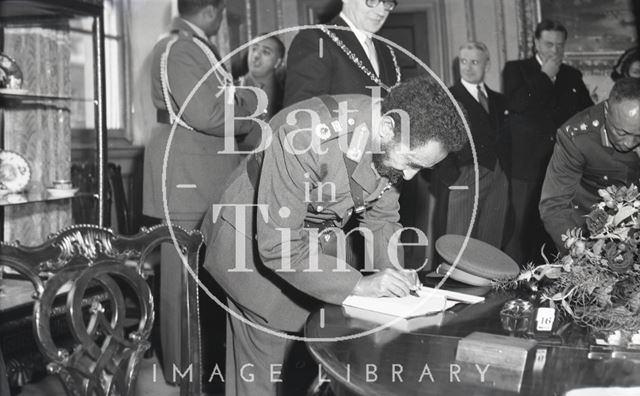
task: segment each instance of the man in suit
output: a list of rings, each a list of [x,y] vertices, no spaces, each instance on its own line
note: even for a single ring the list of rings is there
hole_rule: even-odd
[[[612,185],[627,186],[638,181],[640,177],[640,101],[640,79],[626,77],[617,81],[607,100],[591,107],[574,116],[558,130],[556,145],[545,177],[539,208],[545,227],[560,251],[566,251],[561,237],[567,230],[585,226],[585,217],[601,198],[598,191]]]
[[[511,140],[511,180],[512,228],[505,250],[521,265],[530,260],[539,260],[540,249],[543,243],[551,245],[542,225],[538,210],[538,205],[543,179],[553,149],[556,129],[573,115],[593,104],[579,71],[563,63],[567,30],[557,22],[545,20],[537,25],[534,36],[535,56],[529,59],[507,62],[503,72],[504,88],[509,114],[507,119]]]
[[[446,213],[446,226],[443,233],[451,234],[466,235],[470,225],[476,191],[478,195],[477,213],[471,237],[484,241],[500,249],[501,248],[508,198],[508,182],[504,170],[504,131],[505,101],[502,95],[488,88],[484,82],[484,77],[490,65],[489,51],[484,43],[472,41],[464,44],[460,47],[458,59],[461,79],[449,88],[452,94],[465,109],[477,156],[479,185],[475,186],[475,173],[473,157],[470,144],[466,144],[460,152],[452,153],[434,169],[434,178],[437,183],[437,193],[436,213]],[[452,186],[465,186],[469,189],[448,189]]]
[[[301,377],[294,364],[289,366],[289,350],[295,345],[283,335],[299,335],[309,313],[322,302],[341,304],[347,296],[406,296],[417,280],[414,272],[402,270],[402,246],[397,244],[397,235],[400,230],[397,182],[402,179],[410,179],[421,169],[433,166],[451,151],[459,150],[465,141],[465,130],[454,106],[435,80],[425,77],[400,84],[380,103],[365,95],[325,95],[296,103],[277,114],[269,124],[274,133],[272,142],[262,155],[251,154],[232,175],[222,198],[223,205],[215,205],[206,216],[202,229],[208,244],[205,267],[227,292],[229,307],[233,314],[228,318],[226,395],[276,395],[276,385],[284,388],[284,395],[302,395],[307,383],[293,390],[286,388]],[[379,271],[366,276],[345,261],[344,251],[340,253],[345,237],[343,229],[351,217],[356,218],[363,233],[370,235],[368,254],[371,266]],[[398,113],[389,110],[405,110],[412,124],[402,123]],[[239,205],[257,204],[243,213]],[[315,114],[311,117],[301,117],[300,113]],[[411,147],[406,144],[409,133]]]
[[[390,12],[396,7],[396,0],[344,0],[342,10],[323,30],[313,29],[302,30],[294,37],[287,55],[287,67],[285,85],[284,106],[288,106],[302,100],[321,95],[360,94],[384,97],[392,86],[400,83],[401,75],[395,54],[391,47],[371,37],[382,27]],[[354,235],[348,240],[349,259],[355,262],[362,261],[362,241],[359,235]],[[379,92],[374,93],[368,86],[378,87]],[[339,27],[331,29],[332,24]]]
[[[327,30],[309,29],[300,31],[293,40],[288,52],[284,102],[285,106],[316,96],[327,94],[361,94],[372,95],[372,91],[367,86],[381,87],[381,96],[385,95],[391,87],[399,83],[401,78],[400,70],[393,50],[387,45],[371,37],[382,27],[389,14],[396,6],[396,1],[380,0],[343,0],[343,7],[341,13],[329,23]],[[345,29],[330,29],[331,24]]]
[[[224,68],[217,68],[195,92],[177,125],[170,149],[166,170],[166,181],[162,177],[164,156],[173,121],[186,99],[197,83],[220,59],[216,49],[208,38],[217,32],[221,24],[225,4],[224,0],[178,0],[178,9],[180,16],[172,22],[170,33],[159,40],[153,49],[151,71],[152,89],[151,96],[157,111],[157,122],[145,152],[143,200],[143,214],[161,220],[165,220],[162,187],[166,183],[168,212],[172,223],[188,229],[196,229],[210,204],[218,201],[222,193],[219,187],[241,160],[240,155],[219,153],[224,149],[224,87],[230,84],[231,78]],[[173,364],[180,369],[180,351],[181,329],[178,309],[183,265],[172,244],[164,244],[162,248],[160,309],[161,321],[160,333],[163,353],[163,363],[166,381],[173,381]],[[236,96],[234,108],[238,116],[251,115],[250,109],[256,108],[255,99]],[[238,124],[234,131],[238,134],[248,133],[253,124]]]
[[[258,87],[264,91],[268,99],[268,105],[263,117],[268,120],[276,113],[282,109],[283,91],[282,81],[277,74],[278,69],[282,66],[285,55],[285,47],[281,40],[276,36],[271,36],[260,41],[252,45],[249,49],[247,55],[247,65],[248,69],[247,73],[238,79],[238,85]]]

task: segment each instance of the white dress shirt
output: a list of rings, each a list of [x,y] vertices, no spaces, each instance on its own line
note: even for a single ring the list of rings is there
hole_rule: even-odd
[[[372,40],[372,35],[367,32],[357,28],[349,18],[341,11],[340,16],[345,22],[348,26],[353,32],[367,55],[373,67],[376,74],[379,75],[379,66],[378,64],[377,55],[374,48],[373,54],[370,50],[367,44],[367,40]]]
[[[486,88],[483,83],[476,84],[472,84],[468,82],[463,79],[460,80],[462,84],[475,100],[479,102],[478,93],[478,89],[479,89],[478,85],[482,85],[482,89],[485,94],[485,96],[489,96],[487,94]]]

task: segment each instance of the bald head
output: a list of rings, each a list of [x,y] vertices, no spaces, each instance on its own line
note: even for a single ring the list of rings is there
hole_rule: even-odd
[[[609,139],[617,151],[626,152],[631,151],[640,145],[640,79],[630,78],[623,78],[616,82],[605,105],[605,123]]]

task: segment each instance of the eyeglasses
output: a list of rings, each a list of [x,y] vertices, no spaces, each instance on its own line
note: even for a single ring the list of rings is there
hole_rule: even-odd
[[[397,4],[397,0],[364,0],[366,1],[366,5],[371,8],[377,7],[380,3],[383,3],[384,10],[387,11],[391,11],[395,8]]]

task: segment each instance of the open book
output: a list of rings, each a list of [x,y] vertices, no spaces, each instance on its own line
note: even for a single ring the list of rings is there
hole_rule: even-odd
[[[480,297],[462,293],[424,287],[418,291],[419,297],[410,295],[405,297],[372,297],[350,296],[343,301],[344,307],[354,307],[384,314],[406,318],[421,316],[444,311],[459,302],[470,303],[472,304],[484,301],[484,297]]]
[[[388,315],[397,316],[406,318],[420,316],[440,312],[448,308],[446,295],[432,293],[418,297],[410,295],[405,297],[372,297],[350,296],[343,301],[344,306],[360,308]]]

